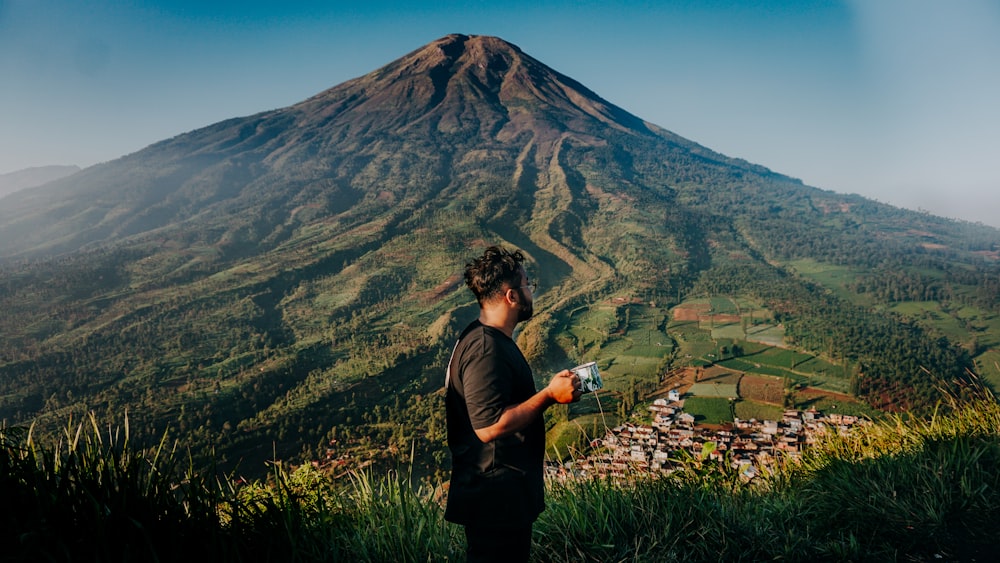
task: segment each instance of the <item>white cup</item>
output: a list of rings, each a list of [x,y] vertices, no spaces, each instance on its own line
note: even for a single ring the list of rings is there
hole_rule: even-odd
[[[578,377],[581,383],[581,389],[583,393],[595,391],[603,387],[603,382],[599,371],[596,362],[589,362],[571,369]]]

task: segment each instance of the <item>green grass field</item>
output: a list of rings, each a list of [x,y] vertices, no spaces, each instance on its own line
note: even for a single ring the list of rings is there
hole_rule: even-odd
[[[579,309],[572,314],[567,330],[571,334],[580,342],[584,344],[584,348],[605,340],[610,332],[618,323],[614,308],[609,306],[596,306],[588,308]]]
[[[814,408],[825,413],[837,413],[847,415],[859,416],[873,419],[878,419],[886,415],[862,403],[853,401],[846,401],[830,397],[814,397],[807,399],[803,399],[797,396],[796,398],[795,407],[800,410],[805,410],[810,408]]]
[[[712,424],[722,424],[728,422],[733,422],[733,417],[730,405],[730,401],[726,398],[704,397],[687,397],[684,402],[684,411],[694,416],[697,423]]]
[[[938,302],[907,302],[894,305],[891,310],[914,319],[925,326],[940,332],[953,342],[966,345],[974,339],[982,352],[975,358],[978,374],[996,389],[1000,389],[1000,316],[988,313],[974,307],[963,307],[952,310],[944,310]]]
[[[669,324],[667,329],[673,337],[679,348],[678,357],[684,363],[690,364],[692,360],[705,357],[716,350],[716,344],[712,341],[711,336],[708,332],[699,329],[696,322],[690,321],[686,322],[673,322]]]
[[[778,377],[787,378],[798,383],[804,383],[809,380],[808,376],[795,373],[787,369],[778,367],[754,363],[753,361],[742,358],[733,358],[718,362],[718,365],[731,369],[745,372]]]
[[[624,391],[634,378],[653,382],[657,381],[674,349],[674,340],[659,328],[663,321],[664,312],[657,308],[639,304],[613,305],[605,303],[576,309],[571,315],[561,337],[556,340],[568,357],[580,362],[596,361],[601,371],[607,391]]]
[[[853,282],[864,272],[858,269],[848,267],[822,263],[809,259],[787,261],[788,266],[801,276],[829,289],[841,298],[859,305],[870,305],[871,301],[868,297],[847,289],[847,285]]]
[[[960,342],[968,337],[968,332],[965,326],[967,321],[979,318],[980,314],[979,310],[966,308],[962,310],[969,316],[964,318],[956,312],[950,313],[942,311],[939,302],[905,302],[893,305],[890,310],[911,318],[915,318],[923,324],[939,331],[954,342]]]
[[[752,326],[747,326],[745,331],[743,323],[731,323],[723,325],[716,325],[711,330],[712,337],[717,339],[726,338],[734,340],[743,340],[765,344],[771,346],[781,346],[784,342],[784,329],[775,325],[767,324],[760,324]]]
[[[719,314],[739,314],[740,309],[737,303],[728,297],[713,297],[709,299],[713,312]]]
[[[729,384],[708,382],[710,383],[697,383],[691,386],[688,392],[695,397],[707,397],[727,399],[733,397],[738,397],[737,384],[733,383]]]
[[[780,407],[747,400],[736,401],[735,408],[736,417],[742,420],[748,420],[752,419],[761,420],[780,420],[784,410]]]
[[[976,358],[976,366],[980,377],[992,386],[996,390],[1000,390],[1000,350],[989,350]]]

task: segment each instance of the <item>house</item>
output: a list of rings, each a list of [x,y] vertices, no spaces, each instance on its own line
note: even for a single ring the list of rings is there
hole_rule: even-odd
[[[692,415],[684,413],[682,406],[657,399],[649,408],[654,414],[654,425],[627,423],[609,430],[602,440],[594,440],[593,446],[605,445],[606,449],[594,453],[579,461],[575,466],[551,473],[558,478],[571,473],[617,478],[647,471],[669,473],[675,469],[671,458],[672,452],[683,449],[698,457],[704,451],[703,441],[714,441],[716,446],[710,454],[711,459],[720,461],[733,460],[733,467],[740,470],[742,479],[752,479],[774,463],[777,456],[796,457],[826,431],[847,433],[854,424],[865,424],[865,420],[847,415],[825,416],[814,410],[803,412],[785,411],[780,421],[735,420],[735,428],[712,430],[697,426]]]

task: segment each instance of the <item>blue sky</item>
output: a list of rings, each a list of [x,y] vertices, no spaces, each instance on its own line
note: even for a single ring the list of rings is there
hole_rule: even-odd
[[[821,188],[862,195],[904,207],[1000,226],[1000,3],[995,0],[737,0],[433,2],[329,1],[160,2],[87,0],[0,0],[0,173],[46,164],[90,165],[131,153],[159,140],[225,119],[291,105],[323,90],[370,71],[450,32],[499,36],[632,113],[722,153],[754,162]]]

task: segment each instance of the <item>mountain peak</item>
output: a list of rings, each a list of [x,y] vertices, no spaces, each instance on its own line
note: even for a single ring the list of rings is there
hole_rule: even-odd
[[[596,124],[643,133],[650,132],[643,121],[606,101],[576,81],[559,73],[523,52],[519,47],[497,37],[451,34],[430,43],[366,75],[337,86],[302,103],[298,107],[309,114],[350,117],[369,127],[400,129],[426,125],[444,133],[492,131],[499,138],[510,138],[528,130],[541,139],[568,131],[585,132]],[[551,123],[560,123],[566,126],[553,130]]]
[[[451,34],[434,41],[402,58],[399,61],[412,59],[427,61],[431,66],[448,65],[454,65],[460,62],[473,65],[479,68],[490,67],[494,70],[506,71],[513,59],[525,55],[518,47],[498,37],[456,34]]]

